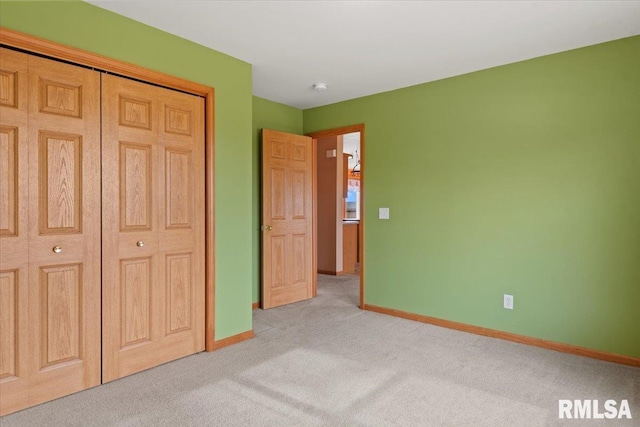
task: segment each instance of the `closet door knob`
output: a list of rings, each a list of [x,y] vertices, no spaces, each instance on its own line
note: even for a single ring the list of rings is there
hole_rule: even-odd
[[[141,240],[136,243],[136,244],[138,247],[142,247],[144,246],[144,242]]]
[[[52,250],[55,253],[61,253],[62,251],[62,250],[61,246],[54,246]]]

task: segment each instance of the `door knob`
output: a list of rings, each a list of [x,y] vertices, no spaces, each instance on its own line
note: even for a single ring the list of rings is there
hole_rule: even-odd
[[[272,226],[268,225],[266,225],[265,227],[264,225],[264,230],[269,231],[273,230],[272,229]]]
[[[138,247],[142,247],[144,246],[144,242],[141,240],[136,243],[136,244]]]
[[[62,251],[62,250],[61,246],[54,246],[52,250],[55,253],[61,253]]]

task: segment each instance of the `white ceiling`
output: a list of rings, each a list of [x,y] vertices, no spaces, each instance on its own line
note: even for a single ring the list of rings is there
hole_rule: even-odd
[[[253,95],[304,109],[404,87],[598,43],[640,34],[640,1],[300,1],[296,1],[90,0],[90,3],[182,37],[253,64]],[[326,82],[329,88],[322,93],[311,89],[314,82]]]

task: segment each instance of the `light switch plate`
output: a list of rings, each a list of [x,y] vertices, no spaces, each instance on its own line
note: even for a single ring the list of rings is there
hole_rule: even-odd
[[[379,219],[390,219],[390,215],[389,208],[379,208]]]

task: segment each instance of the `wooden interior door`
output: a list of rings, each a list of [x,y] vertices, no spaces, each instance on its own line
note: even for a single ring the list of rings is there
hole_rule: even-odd
[[[103,196],[103,382],[107,382],[205,349],[204,348],[204,100],[199,97],[169,90],[110,75],[103,75],[103,148],[102,152]]]
[[[309,137],[263,129],[262,134],[263,151],[262,222],[262,264],[263,268],[262,291],[262,308],[266,309],[307,299],[312,298],[315,272],[313,241],[313,173],[314,153],[312,147],[312,139]]]
[[[0,302],[2,322],[0,390],[3,414],[97,385],[100,381],[100,173],[100,134],[99,73],[90,70],[3,49],[1,83],[2,123],[0,140],[1,208],[2,261],[0,267]]]

